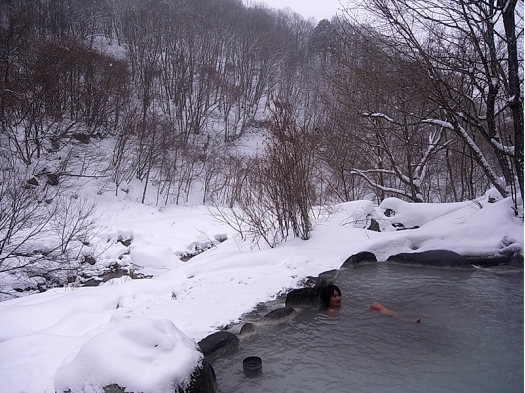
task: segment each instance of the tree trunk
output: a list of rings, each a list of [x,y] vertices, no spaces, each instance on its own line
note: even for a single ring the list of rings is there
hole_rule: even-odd
[[[506,37],[508,54],[508,65],[509,73],[508,77],[510,98],[509,96],[509,105],[512,111],[514,131],[515,138],[514,143],[515,148],[514,157],[514,166],[520,189],[522,201],[524,196],[524,150],[524,130],[523,103],[520,90],[519,65],[516,34],[515,9],[518,0],[508,0],[510,1],[499,0],[498,4],[502,9],[502,14]]]

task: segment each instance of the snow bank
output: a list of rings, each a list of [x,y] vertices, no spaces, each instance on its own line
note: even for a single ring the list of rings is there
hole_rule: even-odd
[[[71,362],[59,367],[55,379],[54,387],[57,392],[64,392],[69,389],[73,392],[101,392],[105,386],[116,384],[130,391],[141,392],[153,392],[152,387],[156,393],[173,393],[175,386],[186,386],[189,382],[188,377],[203,358],[195,343],[187,338],[170,320],[136,320],[99,333],[83,345]]]
[[[379,208],[382,212],[382,218],[379,220],[382,231],[394,230],[397,228],[413,228],[420,227],[431,221],[460,209],[471,207],[474,211],[480,209],[475,203],[469,201],[456,203],[409,203],[396,198],[387,198],[380,204]]]
[[[407,230],[383,233],[375,237],[364,247],[366,251],[372,252],[381,260],[385,260],[390,256],[398,253],[417,252],[440,249],[450,250],[466,256],[489,256],[518,254],[523,256],[524,233],[523,228],[523,219],[513,214],[511,198],[507,198],[494,203],[478,203],[466,202],[461,208],[455,209],[459,204],[412,204],[396,201],[387,205],[397,208],[395,218],[406,225],[421,224],[419,228]]]

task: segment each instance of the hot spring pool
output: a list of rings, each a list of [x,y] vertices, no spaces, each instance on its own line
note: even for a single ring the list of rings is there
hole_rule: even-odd
[[[238,350],[214,360],[212,364],[216,372],[219,393],[346,392],[476,392],[524,392],[524,334],[523,273],[510,273],[500,274],[479,270],[473,272],[403,267],[384,264],[377,264],[341,271],[337,283],[343,293],[343,307],[337,316],[328,316],[324,313],[308,310],[299,311],[295,319],[279,326],[261,326],[257,336],[241,343]],[[369,305],[375,300],[405,317],[421,317],[421,323],[409,323],[369,310]],[[256,377],[245,376],[241,360],[248,356],[262,357],[262,374]]]

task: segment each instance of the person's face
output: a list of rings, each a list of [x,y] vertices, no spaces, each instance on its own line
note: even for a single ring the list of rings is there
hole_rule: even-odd
[[[340,293],[336,290],[334,290],[334,291],[331,297],[330,296],[329,307],[330,309],[337,308],[341,306],[341,300],[342,298]]]

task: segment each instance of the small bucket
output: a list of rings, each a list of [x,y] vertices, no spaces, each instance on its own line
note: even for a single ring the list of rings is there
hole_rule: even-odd
[[[254,376],[260,374],[262,371],[262,360],[260,357],[254,356],[248,356],[250,357],[246,357],[243,361],[243,369],[246,375],[250,376]]]

